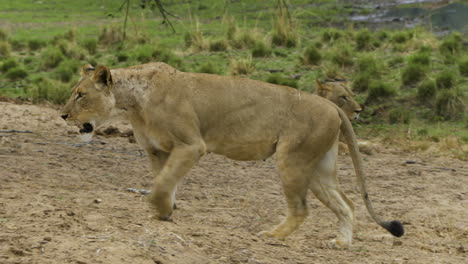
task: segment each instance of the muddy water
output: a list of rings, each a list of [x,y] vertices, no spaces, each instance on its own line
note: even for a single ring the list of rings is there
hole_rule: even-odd
[[[372,25],[376,27],[409,28],[419,25],[425,26],[437,33],[444,33],[454,31],[459,31],[468,36],[468,1],[464,0],[455,1],[441,0],[403,0],[399,1],[361,1],[356,4],[365,11],[350,17],[352,21],[360,22]]]

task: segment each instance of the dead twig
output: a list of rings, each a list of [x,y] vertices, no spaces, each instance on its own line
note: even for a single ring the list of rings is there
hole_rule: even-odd
[[[36,134],[32,131],[26,130],[0,130],[0,133],[29,133]]]

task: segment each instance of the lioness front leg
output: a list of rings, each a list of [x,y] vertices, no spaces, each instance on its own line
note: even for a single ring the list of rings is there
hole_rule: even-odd
[[[150,203],[154,206],[158,213],[157,218],[161,220],[169,220],[170,216],[171,216],[174,204],[174,194],[177,184],[181,181],[183,177],[199,159],[204,153],[204,147],[201,143],[200,145],[183,145],[174,148],[169,155],[161,171],[156,175],[152,191],[149,198]]]

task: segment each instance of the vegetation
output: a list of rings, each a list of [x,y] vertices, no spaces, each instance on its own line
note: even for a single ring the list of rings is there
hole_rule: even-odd
[[[41,4],[19,1],[0,1],[0,9],[10,11],[2,13],[10,23],[47,23],[49,27],[16,26],[14,33],[0,24],[0,96],[23,97],[36,102],[45,100],[62,104],[78,77],[79,67],[85,63],[122,67],[159,60],[185,71],[219,74],[241,75],[310,92],[314,90],[315,79],[348,79],[359,101],[368,104],[361,116],[366,123],[412,124],[416,119],[434,123],[445,119],[460,125],[466,123],[468,76],[468,48],[463,45],[463,36],[455,32],[439,38],[423,28],[403,30],[379,29],[375,31],[343,21],[350,10],[334,1],[308,1],[304,0],[282,1],[257,1],[251,0],[231,1],[223,14],[221,1],[208,0],[204,1],[165,2],[165,8],[179,17],[172,19],[177,34],[160,24],[161,18],[151,10],[141,10],[137,5],[131,6],[131,14],[124,41],[122,27],[123,13],[117,12],[120,1],[65,0],[60,12],[53,11],[56,4],[52,1],[45,1]],[[97,21],[78,28],[69,28],[76,21]],[[63,24],[64,17],[71,23]],[[429,130],[427,137],[434,136]]]

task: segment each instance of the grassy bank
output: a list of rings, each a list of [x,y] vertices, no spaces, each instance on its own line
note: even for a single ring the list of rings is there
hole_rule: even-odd
[[[69,89],[78,78],[78,67],[84,63],[103,64],[112,67],[121,67],[153,61],[164,61],[184,71],[203,72],[227,75],[243,75],[247,77],[290,86],[313,92],[315,79],[347,79],[355,92],[359,102],[366,105],[361,125],[388,124],[392,125],[429,124],[439,127],[441,123],[467,131],[468,52],[462,35],[454,33],[439,38],[424,28],[370,31],[344,20],[352,8],[337,1],[214,1],[163,1],[168,12],[178,17],[169,16],[176,33],[163,21],[158,9],[148,4],[144,10],[139,6],[140,1],[132,0],[125,41],[122,33],[124,13],[118,11],[123,1],[31,1],[22,0],[0,2],[0,96],[28,98],[36,102],[45,100],[60,104],[67,98]],[[466,132],[456,136],[466,143]]]

